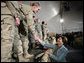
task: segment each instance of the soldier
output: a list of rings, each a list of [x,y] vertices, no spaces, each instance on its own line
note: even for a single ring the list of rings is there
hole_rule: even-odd
[[[14,48],[13,52],[16,53],[17,56],[19,60],[19,62],[24,62],[22,61],[26,62],[24,61],[29,61],[29,59],[25,59],[23,56],[23,47],[22,46],[23,44],[21,40],[19,35],[18,24],[20,24],[20,20],[18,19],[21,19],[21,16],[19,12],[20,12],[19,9],[20,8],[17,2],[18,1],[7,1],[7,5],[11,11],[13,15],[14,15],[16,19],[15,23],[16,25],[14,29],[16,30],[14,30],[15,32],[14,38],[14,42],[13,46],[14,44]],[[14,9],[13,10],[13,8],[14,8]],[[15,12],[15,13],[14,14],[14,12]]]
[[[55,35],[54,33],[49,33],[48,36],[49,38],[46,40],[45,41],[46,44],[50,44],[55,45],[56,44],[56,40]],[[51,62],[49,55],[45,53],[42,58],[41,61],[42,62]],[[52,49],[48,49],[48,51],[52,53],[53,52]],[[49,39],[50,39],[50,40],[49,41]]]
[[[34,47],[36,46],[35,39],[33,37],[31,30],[30,31],[29,29],[28,34],[29,32],[28,37],[30,41],[30,49],[36,48]],[[35,28],[35,21],[36,19],[34,15],[33,18],[33,23],[32,21],[33,25],[33,28]],[[36,28],[35,30],[36,35],[37,33]]]
[[[20,9],[23,13],[25,15],[25,18],[27,20],[27,25],[28,25],[28,32],[30,33],[31,32],[31,34],[30,34],[31,35],[31,38],[30,38],[32,43],[36,41],[34,39],[33,37],[36,36],[35,27],[34,27],[34,20],[33,20],[33,15],[34,13],[37,13],[40,8],[40,4],[38,2],[35,2],[35,3],[30,3],[30,5],[24,5],[24,4],[21,4],[21,9]],[[32,35],[31,35],[32,34]],[[34,41],[33,40],[34,40]]]
[[[42,38],[41,28],[40,19],[39,18],[35,20],[35,25],[36,23],[35,28],[36,30],[40,39],[42,39],[41,36]]]
[[[42,39],[45,40],[46,38],[46,27],[47,23],[46,25],[44,21],[42,21],[41,30],[42,28]]]
[[[27,19],[25,18],[26,16],[25,17],[24,13],[22,9],[23,7],[21,6],[25,6],[24,7],[29,5],[22,4],[21,2],[19,3],[21,12],[22,17],[23,17],[21,21],[21,25],[19,27],[20,38],[21,38],[23,49],[23,53],[25,58],[32,58],[33,56],[34,55],[30,55],[28,52],[29,46],[28,48],[29,41],[27,37],[28,37],[28,28]]]
[[[14,33],[15,29],[15,25],[19,25],[20,24],[19,20],[20,21],[18,17],[16,9],[15,9],[13,5],[12,7],[12,4],[8,1],[4,1],[6,2],[1,2],[1,62],[11,62],[10,58],[11,60],[12,48],[13,45],[15,32]]]

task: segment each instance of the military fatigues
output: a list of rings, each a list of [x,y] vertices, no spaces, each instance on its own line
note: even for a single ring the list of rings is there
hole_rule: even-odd
[[[29,42],[29,41],[27,37],[28,37],[28,30],[29,32],[28,27],[28,25],[27,22],[28,24],[27,20],[29,20],[25,17],[28,15],[24,14],[28,11],[29,13],[28,9],[29,9],[28,5],[23,4],[22,3],[20,8],[22,16],[26,16],[24,17],[22,17],[20,27],[19,25],[19,30],[20,36],[22,43],[24,56],[26,58],[32,57],[32,55],[28,54],[29,44],[28,46]]]
[[[44,24],[41,25],[42,31],[42,39],[45,40],[46,38],[46,25]]]
[[[36,32],[35,30],[33,17],[33,12],[31,7],[27,5],[22,4],[21,10],[23,11],[26,17],[28,28],[28,36],[30,40],[29,42],[31,43],[35,43],[35,42],[34,38],[33,38]]]
[[[27,36],[28,36],[28,32],[27,31],[28,31],[28,26],[27,26],[27,19],[25,18],[25,13],[24,12],[25,9],[24,9],[25,7],[22,6],[22,5],[21,6],[19,5],[19,8],[17,7],[18,6],[18,3],[17,2],[12,2],[15,5],[15,8],[17,8],[18,11],[19,11],[19,17],[21,22],[20,22],[20,24],[18,28],[16,27],[16,30],[15,31],[16,33],[15,32],[14,53],[18,55],[19,62],[22,61],[26,62],[26,61],[29,61],[29,58],[32,57],[33,55],[28,54],[28,48],[30,48],[28,47],[28,43],[29,43]],[[24,54],[24,58],[23,58],[23,54]],[[17,41],[18,43],[16,43]],[[27,60],[26,58],[28,58]],[[17,5],[17,6],[16,5]],[[27,6],[27,5],[26,5]],[[24,10],[23,9],[24,9]]]
[[[22,55],[23,51],[22,47],[22,43],[20,39],[20,37],[18,31],[18,27],[16,25],[14,28],[14,38],[13,49],[13,53],[17,55],[17,56]],[[17,14],[19,14],[17,10],[18,8],[19,10],[19,7],[17,1],[9,1],[10,5],[9,6],[13,13],[15,17],[19,17],[19,15]],[[7,2],[8,2],[8,1],[7,0]],[[12,9],[13,8],[15,9]],[[15,12],[15,13],[14,14],[14,12]]]
[[[19,31],[17,26],[14,26],[14,30],[12,31],[16,32],[11,34],[14,34],[14,39],[13,43],[14,41],[13,46],[13,53],[17,55],[20,63],[20,61],[25,61],[23,62],[27,61],[29,60],[27,60],[22,57],[23,51],[22,43],[19,35]],[[21,17],[18,12],[19,8],[17,1],[7,1],[7,4],[13,16],[16,17],[20,18]],[[13,22],[13,24],[14,24],[14,23]],[[10,46],[10,48],[11,48],[11,47]]]
[[[15,26],[14,20],[15,22],[15,20],[13,16],[15,16],[14,13],[15,13],[16,15],[15,10],[9,2],[6,2],[2,4],[2,1],[1,4],[1,62],[8,62],[12,61],[10,60],[12,52],[12,48],[14,40],[14,35],[15,31],[14,33],[15,28],[14,30]],[[14,11],[12,14],[11,11],[12,11],[14,10]],[[11,6],[12,8],[10,12],[10,10]]]
[[[51,60],[48,54],[44,54],[41,60],[41,62],[51,62]],[[52,44],[52,45],[56,44],[56,38],[54,37],[52,37],[52,41],[46,40],[45,41],[46,44]],[[49,52],[52,53],[53,52],[52,49],[49,49]],[[49,38],[48,37],[48,39],[49,39]]]
[[[40,22],[36,23],[38,22],[35,22],[35,28],[38,34],[38,36],[41,40],[42,38],[42,33],[41,26]]]

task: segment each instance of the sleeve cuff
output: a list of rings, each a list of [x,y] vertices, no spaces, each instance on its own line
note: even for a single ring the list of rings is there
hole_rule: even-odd
[[[45,42],[40,43],[44,46],[45,44]]]
[[[51,58],[52,56],[54,55],[50,53]]]

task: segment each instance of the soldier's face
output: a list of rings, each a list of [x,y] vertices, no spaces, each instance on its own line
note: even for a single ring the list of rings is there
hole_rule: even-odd
[[[33,9],[34,13],[36,13],[41,9],[39,8],[41,7],[37,6],[32,7],[35,9]]]

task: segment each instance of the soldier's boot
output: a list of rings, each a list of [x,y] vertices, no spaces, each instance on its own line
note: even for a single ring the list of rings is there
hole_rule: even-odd
[[[26,59],[22,56],[24,55],[18,55],[19,62],[29,62],[31,60],[27,59]]]
[[[32,54],[30,54],[26,51],[24,51],[24,58],[28,58],[29,59],[34,57],[34,55]]]

